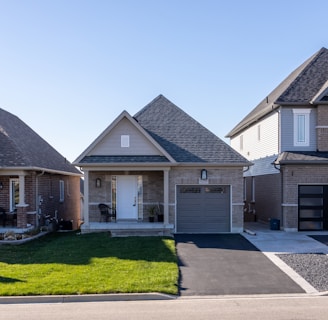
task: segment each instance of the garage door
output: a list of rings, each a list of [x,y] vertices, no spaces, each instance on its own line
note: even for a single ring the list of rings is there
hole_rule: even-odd
[[[207,233],[230,232],[230,186],[222,185],[215,185],[207,186],[198,185],[177,186],[177,232],[183,233]]]

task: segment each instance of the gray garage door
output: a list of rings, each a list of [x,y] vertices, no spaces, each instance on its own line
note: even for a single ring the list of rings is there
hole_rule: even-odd
[[[200,185],[191,185],[187,186],[177,186],[177,232],[183,233],[207,233],[230,232],[230,186],[222,185],[208,185],[204,186]]]

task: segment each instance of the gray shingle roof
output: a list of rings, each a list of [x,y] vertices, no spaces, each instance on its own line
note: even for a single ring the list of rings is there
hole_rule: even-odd
[[[295,70],[282,82],[264,99],[244,118],[225,136],[232,137],[240,132],[255,122],[279,107],[279,105],[302,104],[309,104],[323,87],[328,79],[328,51],[326,48],[322,48],[307,60]]]
[[[134,116],[137,121],[177,162],[190,163],[241,164],[239,163],[250,164],[247,160],[228,145],[178,107],[162,95],[160,95],[147,105]]]
[[[303,151],[285,151],[287,152],[282,152],[275,161],[276,164],[308,164],[312,163],[317,164],[324,163],[328,163],[328,152]]]
[[[119,156],[98,155],[94,156],[88,156],[84,157],[81,161],[82,165],[84,163],[92,163],[96,164],[105,163],[150,163],[148,162],[157,163],[168,163],[169,161],[166,157],[162,156],[147,156],[149,155],[143,156]]]
[[[43,139],[28,126],[16,116],[0,108],[0,168],[42,168],[40,169],[59,171],[69,173],[80,174],[80,172],[68,161]]]

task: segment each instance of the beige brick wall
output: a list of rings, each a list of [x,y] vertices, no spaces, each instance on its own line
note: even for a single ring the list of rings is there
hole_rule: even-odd
[[[243,228],[243,176],[241,168],[213,168],[207,169],[208,173],[208,183],[214,185],[214,184],[221,185],[231,185],[231,200],[232,204],[231,211],[231,218],[232,232],[241,232]],[[170,207],[170,222],[175,223],[176,185],[193,184],[199,184],[200,173],[202,168],[173,168],[169,173],[169,177],[170,193],[169,197]]]

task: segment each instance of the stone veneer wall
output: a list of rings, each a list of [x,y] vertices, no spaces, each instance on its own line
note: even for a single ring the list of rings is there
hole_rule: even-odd
[[[99,172],[89,172],[89,192],[90,196],[89,211],[89,222],[100,222],[100,213],[98,207],[98,203],[104,203],[111,206],[112,202],[111,195],[111,184],[112,176],[127,175],[125,174],[134,175],[142,175],[143,179],[143,220],[148,222],[148,208],[159,204],[163,213],[163,171],[131,171],[127,172],[123,171],[103,171]],[[98,177],[102,180],[101,188],[96,188],[95,182]]]

